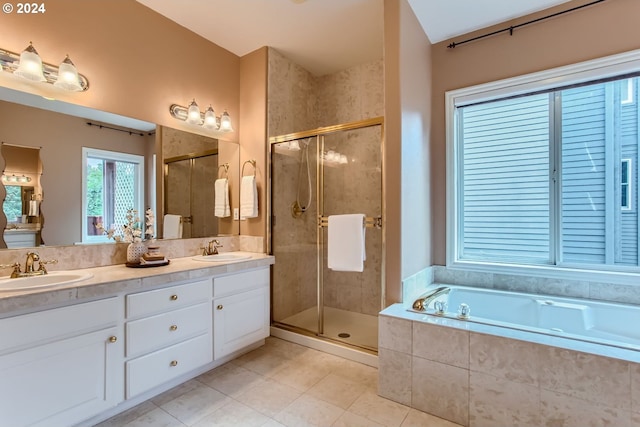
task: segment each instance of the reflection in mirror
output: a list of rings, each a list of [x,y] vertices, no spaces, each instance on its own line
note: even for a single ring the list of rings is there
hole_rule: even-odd
[[[40,158],[40,150],[36,148],[18,146],[2,143],[1,153],[4,163],[2,178],[5,190],[5,195],[3,205],[4,221],[4,248],[18,248],[38,246],[42,244],[41,232],[43,223],[43,217],[40,210],[40,204],[42,200],[42,192],[40,184],[40,179],[42,171],[42,166]]]
[[[238,205],[238,178],[239,146],[234,144],[169,128],[161,127],[164,174],[164,213],[179,216],[182,221],[181,234],[183,238],[190,238],[238,234],[238,221],[233,220],[232,212]],[[214,189],[214,184],[217,178],[226,178],[228,187],[229,210],[227,214],[216,213],[216,195]],[[231,168],[220,167],[226,165],[236,165]]]
[[[88,213],[83,221],[82,208],[83,181],[82,176],[82,147],[144,156],[144,207],[156,205],[157,235],[161,237],[163,197],[162,185],[163,145],[171,146],[168,156],[174,156],[177,149],[185,145],[192,134],[141,121],[57,101],[46,100],[41,97],[0,87],[0,141],[16,146],[29,147],[40,153],[42,175],[38,187],[32,182],[36,193],[47,196],[38,206],[46,220],[46,227],[40,220],[41,234],[34,244],[59,245],[70,245],[82,242],[83,227],[88,227]],[[229,162],[231,166],[229,173],[230,183],[237,182],[239,147],[236,142],[218,141],[219,161]],[[239,221],[229,221],[218,226],[220,234],[239,235]],[[198,197],[205,198],[195,203],[203,203],[211,196],[206,189],[213,186],[213,182],[204,182],[201,178],[198,182]],[[13,183],[2,182],[0,186],[0,195],[4,200],[5,186]],[[0,222],[0,227],[6,228],[7,222]],[[0,247],[6,247],[5,243],[0,240]],[[210,147],[212,138],[206,138]],[[17,223],[14,218],[8,225]],[[0,221],[7,221],[3,214]],[[97,126],[88,126],[89,121]],[[171,134],[163,138],[162,133]],[[157,166],[159,178],[155,175]],[[160,144],[162,138],[166,144]],[[236,160],[221,160],[231,158]]]

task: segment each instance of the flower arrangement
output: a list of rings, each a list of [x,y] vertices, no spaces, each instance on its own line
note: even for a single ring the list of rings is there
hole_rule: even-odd
[[[117,242],[135,243],[142,242],[143,238],[152,239],[154,234],[154,215],[152,210],[149,207],[145,212],[145,224],[144,235],[137,209],[128,209],[126,216],[126,223],[121,226],[120,234],[116,234],[115,228],[105,229],[102,223],[96,224],[96,228],[101,229],[106,234],[108,238],[113,239]]]

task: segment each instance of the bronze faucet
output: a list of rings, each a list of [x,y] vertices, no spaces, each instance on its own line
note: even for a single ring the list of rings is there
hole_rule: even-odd
[[[218,247],[223,247],[223,245],[221,245],[219,241],[214,239],[208,242],[208,246],[202,248],[203,250],[203,256],[214,255],[219,253],[218,251]]]
[[[28,275],[33,275],[35,272],[34,267],[34,263],[35,261],[39,261],[40,259],[38,254],[34,252],[28,252],[26,258],[25,266],[25,270],[24,273]]]
[[[58,261],[55,259],[47,261],[41,260],[38,254],[34,252],[28,252],[26,257],[25,266],[25,272],[22,271],[19,263],[16,263],[8,265],[0,265],[0,268],[6,268],[10,267],[14,269],[9,277],[13,278],[26,277],[31,276],[48,274],[44,264],[56,264]],[[34,267],[34,261],[38,261],[39,265],[37,271]]]

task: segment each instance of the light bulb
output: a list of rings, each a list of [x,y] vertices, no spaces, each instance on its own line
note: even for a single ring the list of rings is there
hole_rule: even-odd
[[[300,149],[299,142],[296,140],[294,140],[289,142],[289,147],[288,145],[289,150],[295,151],[299,151]]]
[[[215,115],[215,113],[211,105],[210,105],[205,112],[204,117],[204,122],[203,127],[204,127],[208,129],[216,130],[218,128],[217,119]]]
[[[233,130],[230,117],[227,111],[225,110],[220,119],[220,130],[226,132],[233,131]]]
[[[21,54],[18,68],[13,73],[28,80],[43,82],[46,80],[43,74],[43,70],[42,61],[36,50],[30,41],[30,44]]]
[[[186,118],[187,123],[198,125],[202,125],[202,119],[199,108],[197,104],[194,99],[188,108],[187,119]]]
[[[65,90],[78,92],[83,90],[80,84],[78,73],[76,67],[70,59],[67,54],[66,57],[60,65],[59,67],[58,76],[54,86],[59,87]]]

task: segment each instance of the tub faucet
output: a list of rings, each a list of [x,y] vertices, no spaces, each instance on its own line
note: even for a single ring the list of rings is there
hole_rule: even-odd
[[[446,286],[441,286],[422,295],[417,299],[413,302],[412,308],[417,311],[425,311],[429,304],[435,299],[440,296],[445,295],[449,293],[451,289]]]

